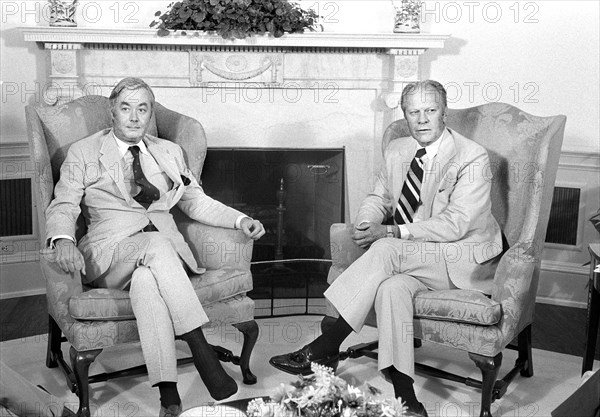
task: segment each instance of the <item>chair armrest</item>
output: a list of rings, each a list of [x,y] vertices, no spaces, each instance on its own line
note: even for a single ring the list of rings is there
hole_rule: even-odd
[[[337,223],[331,225],[330,232],[330,245],[332,261],[332,265],[329,272],[328,279],[329,285],[346,269],[357,259],[364,254],[366,250],[358,246],[352,239],[352,234],[354,230],[353,224],[347,224]]]
[[[492,295],[492,299],[502,304],[502,317],[500,323],[500,330],[508,343],[524,328],[533,321],[537,283],[532,286],[532,281],[538,279],[540,259],[530,255],[532,252],[531,243],[518,242],[514,245],[502,256],[495,274]]]
[[[250,270],[250,264],[252,256],[253,244],[253,240],[249,238],[240,230],[230,229],[211,226],[197,222],[188,218],[186,219],[178,218],[177,223],[179,230],[190,247],[199,265],[209,270],[217,270],[225,268]]]
[[[76,321],[71,316],[69,312],[69,302],[72,297],[81,294],[83,290],[80,273],[65,273],[54,260],[56,255],[54,249],[42,249],[40,252],[40,264],[43,276],[46,282],[46,293],[48,308],[49,312],[63,331]]]

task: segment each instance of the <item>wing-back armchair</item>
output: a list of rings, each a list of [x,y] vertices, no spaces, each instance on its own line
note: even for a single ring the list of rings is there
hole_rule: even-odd
[[[481,416],[490,416],[491,402],[503,395],[508,385],[518,371],[524,376],[532,376],[531,331],[541,258],[566,120],[566,116],[542,117],[532,116],[511,105],[499,103],[489,103],[477,107],[448,111],[447,126],[486,147],[490,161],[488,173],[491,182],[492,211],[505,236],[507,249],[502,256],[495,274],[492,295],[488,297],[476,291],[460,290],[429,291],[420,293],[414,298],[414,336],[418,339],[466,351],[482,372],[483,381],[479,382],[417,364],[417,369],[427,373],[482,388]],[[351,240],[352,225],[335,224],[331,227],[332,263],[328,278],[330,284],[364,251]],[[518,358],[514,369],[502,380],[496,381],[504,350],[514,338],[518,338]],[[409,136],[405,119],[392,122],[383,134],[383,150],[393,139]],[[342,358],[363,356],[377,357],[372,351],[378,345],[374,342],[355,346],[342,353]],[[330,304],[322,326],[327,327],[337,314]],[[369,324],[376,325],[372,316]]]
[[[89,366],[103,349],[122,344],[139,342],[139,336],[128,293],[120,290],[88,288],[82,284],[79,276],[62,272],[52,260],[53,250],[42,249],[41,267],[45,282],[49,317],[49,337],[46,363],[48,367],[60,366],[65,373],[70,389],[80,397],[78,416],[89,416],[89,383],[106,380],[114,375],[88,376]],[[230,361],[240,365],[244,383],[249,384],[256,383],[256,378],[249,369],[250,356],[258,335],[258,327],[254,319],[254,302],[245,294],[253,288],[250,264],[253,243],[239,230],[217,228],[194,222],[175,208],[172,212],[176,219],[179,229],[190,246],[199,265],[207,269],[205,274],[190,277],[196,293],[210,320],[208,326],[231,324],[243,333],[243,344],[240,356],[234,356],[230,351],[214,346],[221,360]],[[60,173],[60,167],[71,143],[112,126],[108,98],[101,96],[86,96],[68,103],[53,107],[26,106],[26,121],[31,152],[39,181],[39,191],[37,202],[41,247],[45,249],[45,211],[53,197],[53,190]],[[187,164],[199,182],[207,148],[204,130],[199,122],[156,103],[149,133],[177,143],[183,148]],[[70,345],[71,368],[63,358],[61,351],[61,333]],[[78,223],[77,239],[85,234],[85,226],[81,216]],[[129,375],[145,371],[143,366],[124,372]]]

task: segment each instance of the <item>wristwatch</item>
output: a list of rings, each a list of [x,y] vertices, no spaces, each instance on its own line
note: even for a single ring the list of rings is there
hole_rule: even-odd
[[[391,237],[391,238],[395,237],[394,230],[394,226],[390,225],[387,225],[386,228],[387,232],[386,233],[386,237]]]

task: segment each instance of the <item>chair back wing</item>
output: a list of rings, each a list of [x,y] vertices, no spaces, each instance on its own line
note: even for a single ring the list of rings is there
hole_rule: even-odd
[[[158,137],[172,141],[180,145],[184,152],[184,156],[187,165],[199,183],[207,151],[207,141],[204,129],[200,122],[193,118],[189,117],[168,109],[157,102],[155,108],[156,125]]]

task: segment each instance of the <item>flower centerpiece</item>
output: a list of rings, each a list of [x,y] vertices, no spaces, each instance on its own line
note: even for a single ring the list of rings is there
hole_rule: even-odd
[[[246,413],[247,417],[294,417],[298,416],[309,417],[396,417],[404,416],[409,417],[413,415],[403,406],[401,399],[381,399],[381,391],[368,384],[365,391],[348,384],[341,378],[334,375],[333,369],[312,363],[311,368],[314,374],[309,376],[299,376],[297,381],[289,385],[281,384],[277,392],[266,402],[261,398],[253,399],[248,405]]]
[[[420,32],[420,17],[422,4],[420,0],[402,0],[401,4],[398,8],[394,5],[396,12],[395,16],[394,31],[398,33],[411,32],[416,33]]]
[[[170,32],[179,30],[184,35],[189,31],[202,31],[215,32],[227,39],[237,38],[242,39],[248,36],[270,33],[275,37],[280,37],[287,33],[302,33],[305,29],[316,30],[317,26],[318,15],[311,9],[305,10],[296,4],[285,0],[183,0],[169,4],[167,12],[156,11],[155,15],[158,19],[150,23],[150,27],[157,27],[159,36],[168,36]]]

